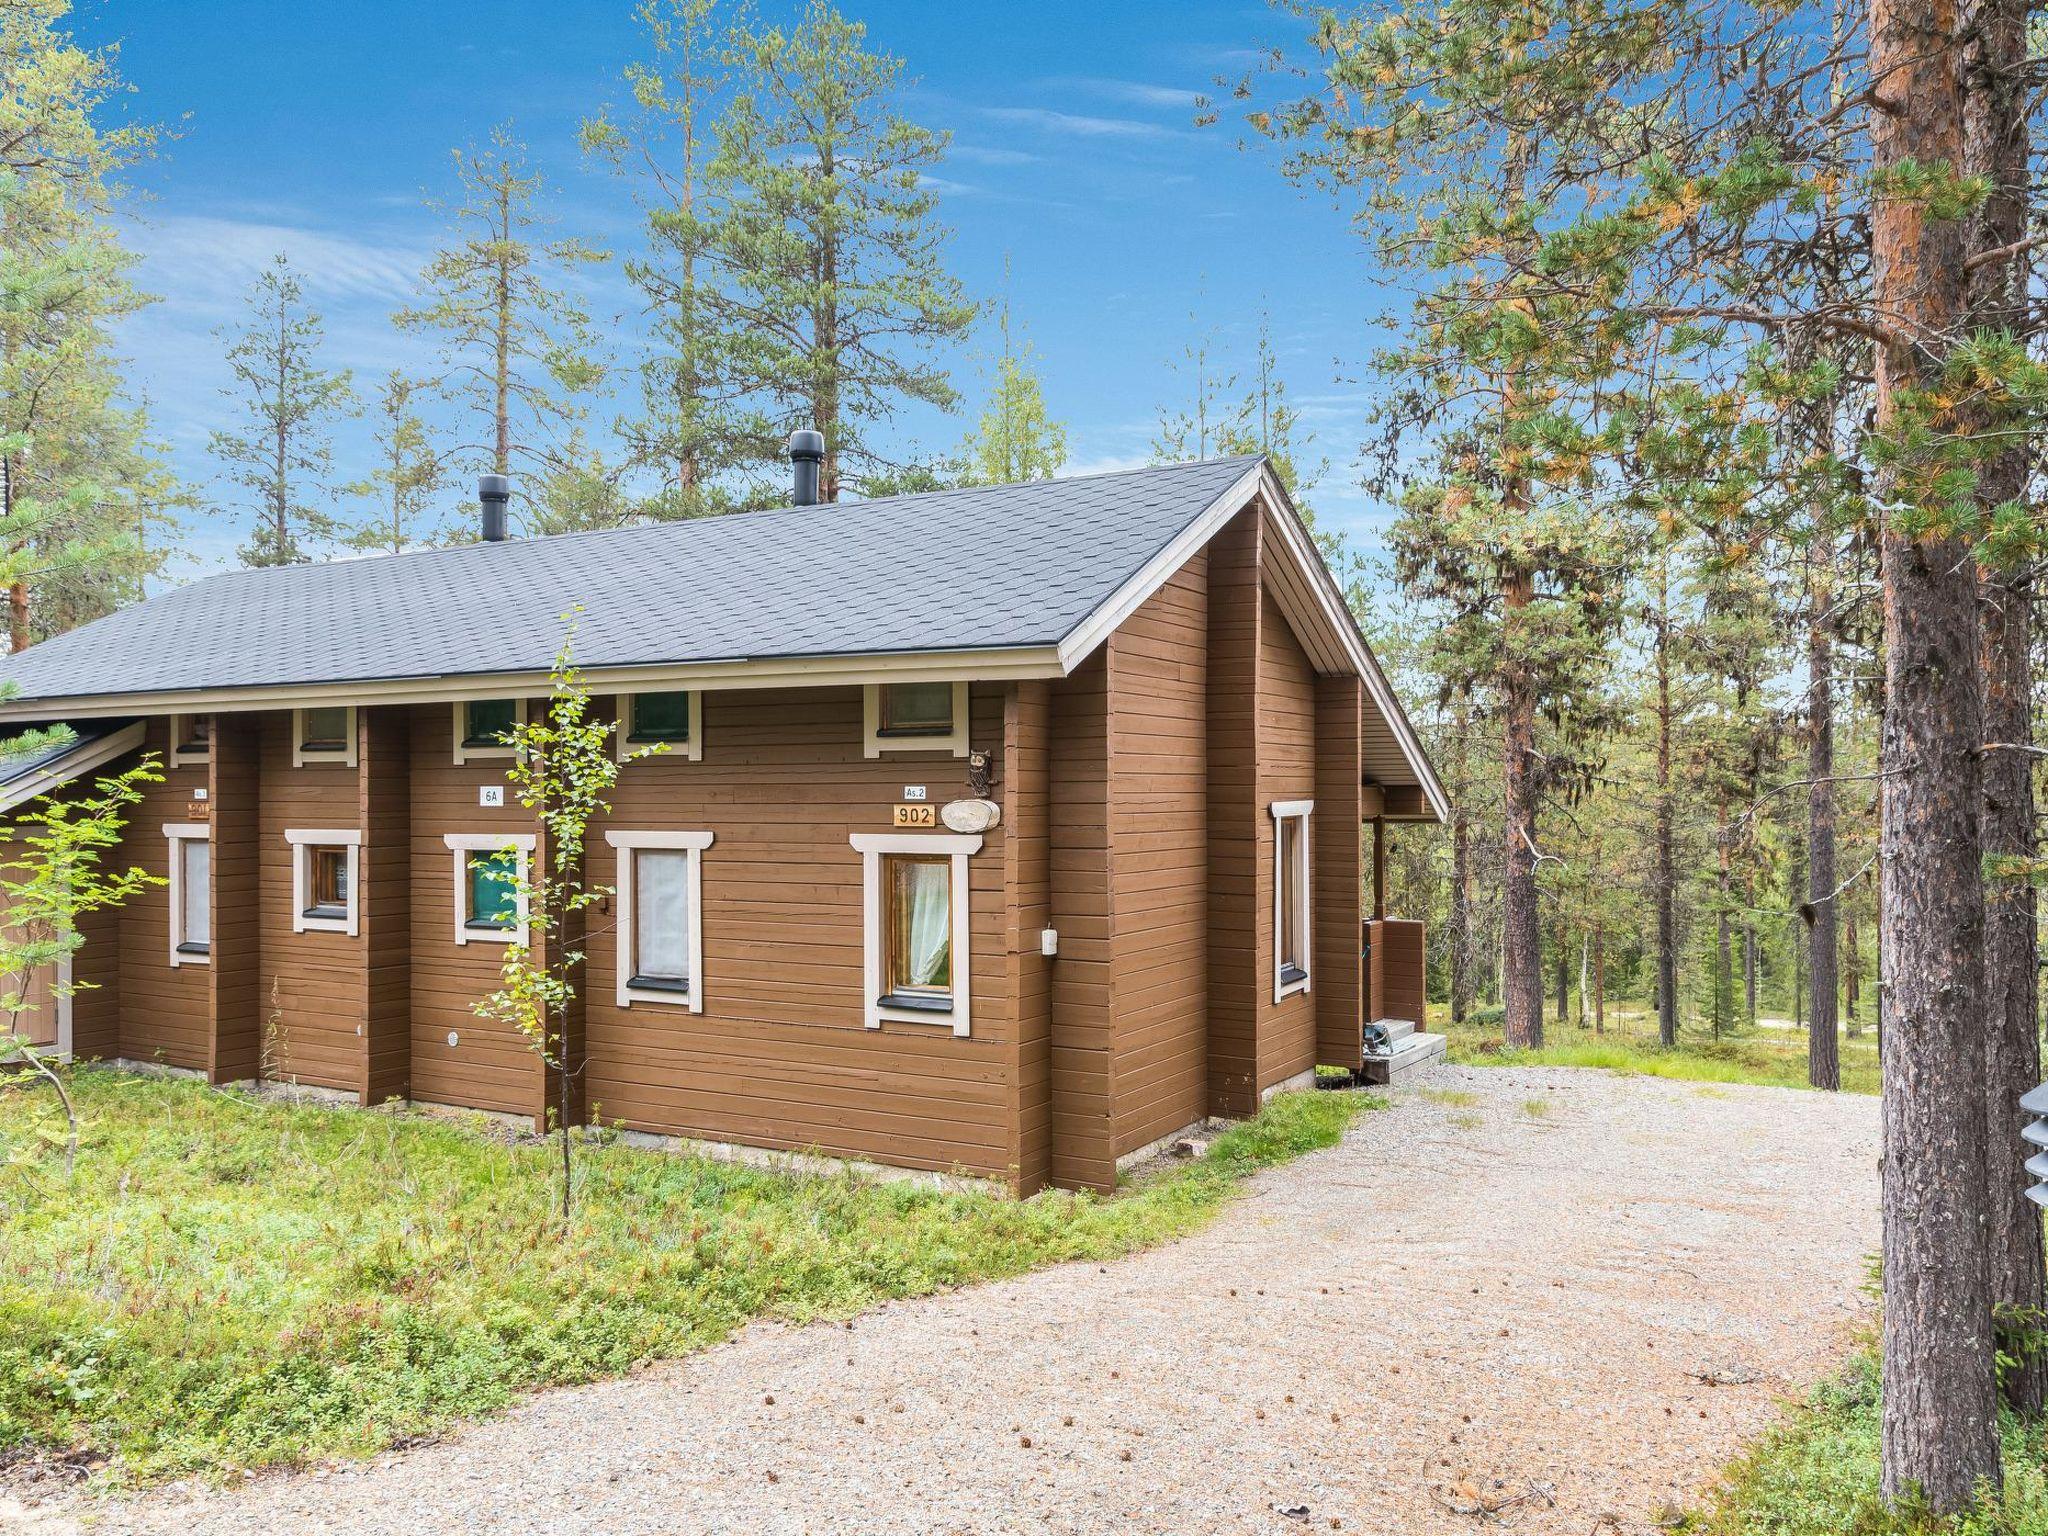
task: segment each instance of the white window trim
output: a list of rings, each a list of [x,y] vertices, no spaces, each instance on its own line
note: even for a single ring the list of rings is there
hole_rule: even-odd
[[[466,747],[464,741],[467,728],[467,704],[483,701],[479,699],[461,699],[452,702],[453,764],[462,765],[470,761],[509,760],[516,757],[518,749],[510,745]],[[526,697],[515,696],[511,699],[515,706],[515,730],[528,724],[528,709]],[[500,698],[506,695],[491,695],[490,698]]]
[[[687,741],[666,743],[659,752],[652,755],[664,758],[680,758],[687,761],[700,761],[702,756],[701,689],[645,690],[651,692],[684,692],[687,700]],[[629,692],[621,695],[617,729],[614,734],[616,757],[622,764],[648,743],[630,744],[628,739],[634,728],[634,714],[638,693]]]
[[[210,736],[208,747],[203,750],[183,750],[179,744],[182,739],[184,722],[205,711],[184,713],[174,713],[169,717],[170,729],[170,741],[168,757],[168,767],[175,768],[210,764]]]
[[[465,897],[467,854],[474,852],[515,851],[518,856],[518,875],[522,883],[530,877],[531,856],[536,845],[536,834],[492,833],[445,833],[443,843],[453,853],[453,905],[455,942],[462,946],[473,942],[494,943],[526,943],[528,939],[527,906],[523,892],[515,892],[516,924],[504,930],[472,928],[468,925]]]
[[[615,999],[620,1009],[639,1002],[686,1008],[693,1013],[703,1013],[702,854],[715,841],[712,831],[660,832],[606,831],[605,840],[617,853],[615,879],[617,906],[615,958]],[[686,992],[632,987],[629,980],[636,968],[633,947],[637,939],[634,917],[635,882],[633,856],[639,850],[687,852],[689,920],[688,947],[688,986]]]
[[[162,831],[169,844],[169,962],[173,966],[210,964],[210,953],[184,953],[180,951],[184,924],[182,843],[188,841],[211,841],[210,823],[164,823]],[[213,867],[209,858],[209,873]]]
[[[304,746],[304,722],[307,709],[292,710],[293,732],[293,764],[294,768],[310,765],[333,764],[354,768],[358,762],[357,750],[358,728],[356,705],[345,706],[347,713],[344,750],[340,753],[317,750],[309,752]]]
[[[881,683],[864,684],[864,757],[876,758],[885,753],[949,751],[956,757],[966,757],[969,751],[969,683],[954,680],[952,687],[952,728],[948,733],[925,736],[882,735]]]
[[[1274,824],[1274,863],[1273,956],[1274,1000],[1276,1004],[1293,994],[1310,992],[1313,922],[1311,899],[1313,886],[1310,818],[1315,802],[1311,800],[1273,802],[1269,808]],[[1296,819],[1300,820],[1302,855],[1299,874],[1299,890],[1303,929],[1303,975],[1293,982],[1283,982],[1283,921],[1286,871],[1282,862],[1281,823]]]
[[[359,934],[360,884],[359,876],[361,832],[357,829],[288,829],[283,833],[293,852],[293,932],[320,931],[341,932],[353,937]],[[345,916],[340,918],[308,915],[311,883],[311,849],[315,847],[345,847],[347,851],[347,874],[348,896]]]
[[[982,836],[965,834],[852,833],[849,842],[863,856],[863,923],[865,1027],[876,1030],[885,1022],[950,1024],[954,1036],[964,1037],[970,1034],[971,915],[969,908],[968,858],[983,846]],[[949,1011],[894,1009],[880,1003],[884,982],[883,928],[881,906],[881,858],[888,854],[943,855],[951,856],[951,954],[953,981],[953,1005]]]

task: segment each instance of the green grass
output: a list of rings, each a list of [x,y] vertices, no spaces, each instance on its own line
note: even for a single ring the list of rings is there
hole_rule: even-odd
[[[1867,1345],[1840,1377],[1817,1390],[1783,1427],[1759,1440],[1726,1474],[1724,1487],[1712,1504],[1682,1527],[1701,1536],[2048,1536],[2048,1455],[2040,1429],[2007,1415],[2002,1422],[2005,1492],[1969,1516],[1945,1522],[1887,1510],[1878,1493],[1880,1424],[1877,1356]]]
[[[1425,1087],[1419,1090],[1423,1098],[1432,1102],[1451,1107],[1469,1107],[1478,1103],[1480,1096],[1475,1092],[1468,1090],[1433,1087]]]
[[[1109,1198],[1050,1192],[1023,1202],[836,1175],[806,1177],[613,1144],[579,1147],[580,1213],[566,1235],[555,1222],[548,1148],[483,1126],[402,1113],[293,1108],[181,1082],[81,1069],[74,1077],[89,1136],[72,1186],[36,1139],[47,1124],[47,1096],[0,1092],[0,1459],[41,1450],[105,1459],[104,1478],[207,1474],[370,1451],[501,1407],[522,1389],[605,1377],[716,1342],[753,1317],[844,1318],[883,1299],[918,1295],[1065,1260],[1112,1258],[1186,1234],[1214,1214],[1246,1173],[1336,1143],[1354,1113],[1379,1102],[1353,1093],[1289,1093],[1218,1138],[1204,1160],[1174,1166]]]
[[[1667,1050],[1658,1043],[1654,1020],[1642,1013],[1611,1010],[1604,1034],[1547,1020],[1542,1051],[1510,1051],[1504,1046],[1498,1021],[1449,1024],[1438,1007],[1430,1025],[1448,1035],[1450,1061],[1467,1065],[1592,1067],[1666,1078],[1718,1083],[1740,1083],[1807,1087],[1807,1038],[1799,1031],[1758,1028],[1716,1039],[1707,1030],[1683,1029],[1678,1046]],[[1876,1035],[1867,1029],[1857,1037],[1839,1040],[1842,1086],[1848,1092],[1877,1093],[1879,1084]]]

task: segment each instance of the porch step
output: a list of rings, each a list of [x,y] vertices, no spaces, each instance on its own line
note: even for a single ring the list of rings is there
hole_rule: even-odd
[[[1417,1033],[1417,1025],[1410,1020],[1380,1019],[1373,1022],[1386,1033],[1390,1041],[1397,1042]]]
[[[1362,1078],[1367,1084],[1395,1086],[1443,1060],[1447,1053],[1447,1038],[1441,1035],[1415,1032],[1412,1024],[1407,1024],[1405,1033],[1398,1038],[1392,1056],[1387,1058],[1368,1058],[1364,1064]]]

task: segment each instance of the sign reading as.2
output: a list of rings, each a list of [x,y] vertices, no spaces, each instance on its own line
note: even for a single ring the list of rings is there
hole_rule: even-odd
[[[902,828],[930,828],[937,826],[937,807],[931,804],[899,803],[894,808],[893,825]]]

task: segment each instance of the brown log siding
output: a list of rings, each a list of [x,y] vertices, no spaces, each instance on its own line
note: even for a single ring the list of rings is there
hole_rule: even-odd
[[[1313,799],[1316,785],[1316,680],[1306,655],[1271,596],[1263,596],[1259,654],[1259,734],[1257,828],[1258,1089],[1261,1093],[1315,1066],[1317,1037],[1315,988],[1321,956],[1311,931],[1310,989],[1274,1003],[1274,946],[1275,824],[1269,810],[1274,802]],[[1317,813],[1310,818],[1311,851],[1327,838],[1346,834]]]

